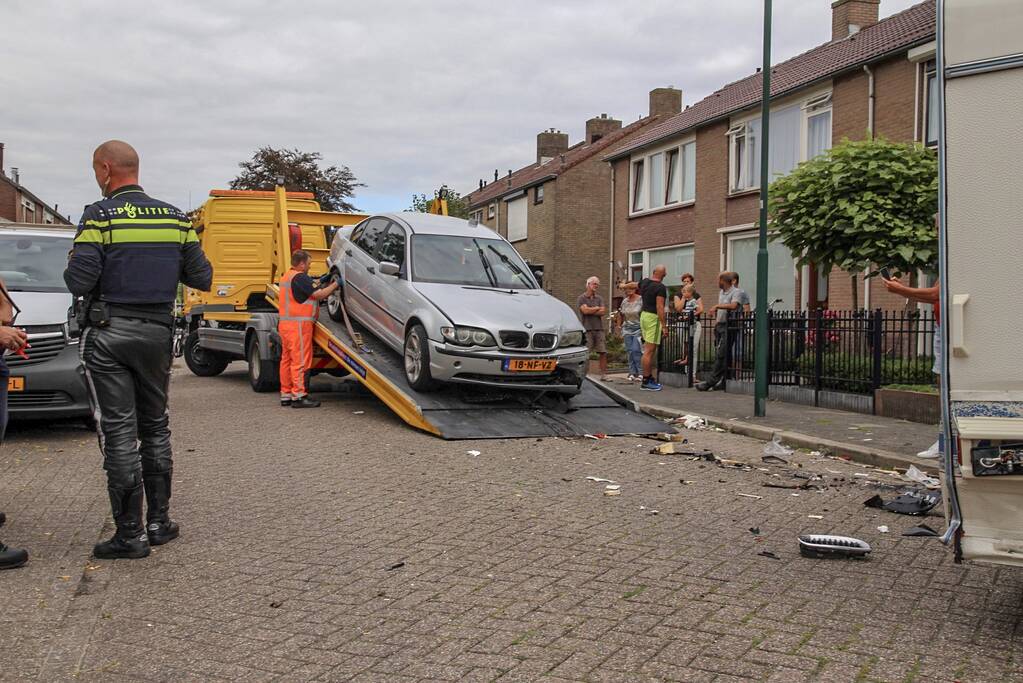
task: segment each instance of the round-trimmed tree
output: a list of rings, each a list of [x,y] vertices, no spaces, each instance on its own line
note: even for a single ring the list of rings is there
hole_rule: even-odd
[[[937,236],[933,217],[937,209],[938,189],[937,157],[933,151],[915,143],[896,143],[881,138],[867,141],[844,141],[818,157],[803,163],[790,173],[775,180],[770,186],[768,210],[773,239],[779,240],[791,250],[800,265],[811,263],[830,269],[833,265],[853,273],[885,266],[903,274],[933,268],[937,258]]]

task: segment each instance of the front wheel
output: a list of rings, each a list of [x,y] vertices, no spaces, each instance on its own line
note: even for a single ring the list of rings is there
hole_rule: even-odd
[[[230,363],[230,359],[214,352],[201,348],[198,330],[193,330],[186,338],[184,346],[184,357],[187,367],[196,375],[202,377],[211,377],[221,374]]]
[[[278,366],[272,359],[262,359],[261,354],[261,348],[258,336],[253,334],[249,342],[247,351],[248,373],[250,384],[253,390],[260,393],[264,393],[278,390],[280,388]]]
[[[343,315],[342,311],[343,299],[342,287],[340,286],[331,294],[327,298],[327,309],[329,317],[336,322],[343,322]],[[332,271],[331,278],[331,282],[335,282],[340,285],[340,276],[336,271]]]
[[[430,353],[428,337],[423,326],[418,324],[410,329],[406,336],[404,348],[404,368],[407,381],[413,389],[424,392],[428,392],[437,389],[437,383],[432,377],[430,369]]]

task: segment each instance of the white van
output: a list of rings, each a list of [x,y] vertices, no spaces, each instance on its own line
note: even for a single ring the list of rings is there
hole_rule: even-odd
[[[941,120],[939,139],[941,170],[941,271],[945,361],[942,398],[947,441],[951,447],[944,478],[948,531],[944,540],[954,542],[957,558],[1023,566],[1023,342],[1023,180],[1023,2],[1019,0],[939,0],[937,54]]]

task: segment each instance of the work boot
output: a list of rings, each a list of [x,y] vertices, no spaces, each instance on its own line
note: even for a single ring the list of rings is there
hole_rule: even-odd
[[[22,549],[9,548],[0,541],[0,570],[11,569],[17,568],[22,566],[28,561],[28,554],[26,550]],[[6,521],[6,517],[4,513],[0,511],[0,527],[2,527]]]
[[[145,474],[143,478],[147,508],[147,522],[146,531],[150,545],[162,545],[177,538],[179,534],[179,525],[169,518],[169,502],[171,495],[172,470],[162,473],[155,473]]]
[[[144,491],[143,486],[140,485],[128,490],[108,488],[114,520],[117,530],[111,540],[95,544],[92,556],[98,559],[139,559],[150,555],[150,547],[147,535],[142,523],[142,507]]]
[[[284,397],[282,396],[280,400],[280,405],[283,407],[291,407],[293,400],[291,397]]]
[[[292,400],[291,408],[315,408],[321,405],[319,401],[311,399],[307,396],[305,396]]]

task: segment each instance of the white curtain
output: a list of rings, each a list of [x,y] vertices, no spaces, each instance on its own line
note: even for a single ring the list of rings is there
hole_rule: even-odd
[[[813,114],[808,118],[808,123],[807,158],[812,159],[830,149],[832,137],[831,132],[831,111],[824,111],[824,112]]]
[[[686,144],[682,148],[682,201],[689,201],[695,199],[695,179],[696,175],[695,142]]]
[[[799,161],[800,147],[800,136],[801,108],[797,105],[771,112],[769,164],[770,174],[769,183],[777,177],[788,173],[795,168]]]
[[[649,200],[648,205],[651,209],[663,206],[665,197],[664,178],[664,153],[658,153],[651,156],[647,165],[650,182],[648,183],[649,193]]]
[[[526,239],[528,237],[527,214],[527,203],[526,198],[522,197],[507,203],[508,213],[508,233],[507,237],[510,242]]]
[[[694,265],[694,246],[684,246],[653,250],[650,250],[648,258],[649,269],[652,270],[657,265],[665,265],[668,272],[664,283],[669,286],[678,286],[681,274],[686,273],[692,273]]]

